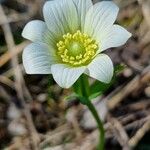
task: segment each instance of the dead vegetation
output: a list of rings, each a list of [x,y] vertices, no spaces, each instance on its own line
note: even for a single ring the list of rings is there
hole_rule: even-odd
[[[23,49],[29,42],[24,40],[21,36],[21,32],[24,26],[29,20],[42,18],[42,6],[45,1],[39,0],[10,0],[5,0],[0,6],[0,92],[0,149],[15,150],[36,150],[40,149],[57,150],[91,150],[95,148],[98,138],[98,132],[95,123],[86,108],[78,103],[78,100],[74,99],[70,101],[65,100],[66,95],[69,95],[70,91],[60,89],[54,82],[50,76],[36,75],[30,76],[25,74],[22,64],[21,57],[21,53]],[[128,150],[133,148],[141,150],[146,150],[150,149],[150,142],[146,142],[146,137],[150,137],[148,133],[150,128],[150,17],[150,0],[114,0],[120,6],[120,11],[117,22],[128,29],[133,35],[126,45],[122,47],[107,51],[113,60],[115,64],[123,63],[127,66],[118,76],[116,82],[100,97],[95,101],[93,101],[96,105],[100,115],[104,119],[106,132],[106,150]]]

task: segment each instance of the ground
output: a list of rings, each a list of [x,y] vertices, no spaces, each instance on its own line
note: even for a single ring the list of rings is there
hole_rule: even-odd
[[[70,150],[90,150],[95,149],[98,139],[98,132],[95,124],[86,107],[79,103],[78,99],[71,99],[67,100],[66,97],[70,94],[72,90],[65,90],[58,87],[50,75],[27,75],[24,70],[21,57],[23,48],[30,42],[21,37],[21,33],[23,28],[28,21],[35,19],[42,19],[42,7],[45,0],[1,0],[0,11],[0,86],[0,149],[15,150],[34,150],[38,149],[61,150],[65,149]],[[121,64],[125,66],[123,70],[117,74],[116,78],[112,85],[99,97],[94,101],[93,101],[100,115],[104,120],[104,124],[106,132],[105,150],[128,150],[132,148],[136,150],[150,150],[150,144],[149,140],[150,136],[149,132],[150,126],[150,37],[150,0],[114,0],[116,4],[120,7],[119,17],[118,15],[117,23],[123,26],[132,33],[132,37],[124,46],[107,50],[106,52],[112,59],[115,65]]]

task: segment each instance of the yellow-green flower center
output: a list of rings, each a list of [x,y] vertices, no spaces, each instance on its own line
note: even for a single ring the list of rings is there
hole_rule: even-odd
[[[97,45],[95,40],[91,39],[88,35],[85,34],[80,32],[80,31],[75,32],[77,33],[72,34],[68,33],[64,35],[63,34],[63,39],[57,43],[57,47],[58,49],[57,54],[59,57],[62,63],[64,63],[68,64],[72,66],[81,66],[86,65],[91,62],[91,61],[95,55],[98,48],[98,45]]]

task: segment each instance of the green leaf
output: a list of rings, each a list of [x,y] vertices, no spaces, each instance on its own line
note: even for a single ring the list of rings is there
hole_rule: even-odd
[[[89,96],[90,101],[91,100],[101,95],[102,94],[101,90],[100,92],[94,93]]]
[[[123,71],[126,67],[126,65],[124,64],[119,64],[115,66],[114,71],[115,75],[118,74]]]
[[[69,101],[70,100],[75,99],[73,98],[78,98],[78,95],[76,93],[72,93],[71,95],[65,97],[65,100]]]
[[[87,98],[80,96],[75,93],[72,93],[72,94],[66,97],[65,96],[65,100],[69,100],[68,101],[76,98],[76,99],[80,100],[80,102],[84,105],[86,105]]]
[[[90,94],[89,99],[91,100],[95,98],[103,93],[112,85],[113,81],[113,80],[108,84],[100,82],[100,81],[97,80],[91,85],[90,90]]]
[[[80,84],[80,80],[79,79],[74,83],[73,88],[74,92],[78,95],[82,96],[82,90]]]
[[[116,66],[115,65],[114,71],[114,75],[112,81],[108,84],[101,82],[97,80],[91,85],[89,85],[88,76],[86,75],[82,75],[76,82],[73,86],[74,90],[74,91],[78,96],[79,99],[81,99],[81,101],[85,101],[83,100],[83,96],[85,100],[85,98],[89,98],[91,100],[97,97],[102,94],[110,88],[110,87],[116,80],[116,75],[122,71],[125,67],[125,65],[124,64],[120,64]]]

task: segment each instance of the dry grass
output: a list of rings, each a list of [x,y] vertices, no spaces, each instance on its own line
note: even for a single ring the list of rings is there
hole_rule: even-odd
[[[22,66],[21,55],[23,49],[29,42],[24,40],[21,36],[21,31],[26,23],[27,22],[36,18],[41,18],[43,1],[41,0],[14,0],[10,1],[6,0],[0,7],[0,27],[0,38],[2,42],[0,42],[0,100],[0,142],[0,149],[6,148],[9,150],[27,150],[31,149],[35,150],[47,148],[50,150],[90,150],[95,149],[98,137],[98,132],[94,123],[88,124],[85,128],[85,123],[92,121],[90,116],[83,125],[82,121],[88,111],[88,110],[79,104],[77,100],[73,100],[69,102],[65,101],[64,97],[70,93],[70,91],[62,90],[55,84],[50,76],[42,76],[38,75],[34,76],[30,76],[26,75]],[[96,105],[101,108],[100,100],[105,103],[104,107],[106,107],[107,113],[105,117],[106,141],[106,150],[120,149],[127,150],[136,147],[143,137],[149,132],[150,126],[150,42],[150,5],[149,0],[115,0],[121,9],[118,18],[117,22],[127,28],[133,35],[133,36],[125,46],[108,51],[107,52],[111,57],[115,64],[123,63],[127,66],[123,72],[119,74],[117,80],[107,92],[96,101]],[[103,113],[103,109],[99,109],[100,113]]]

